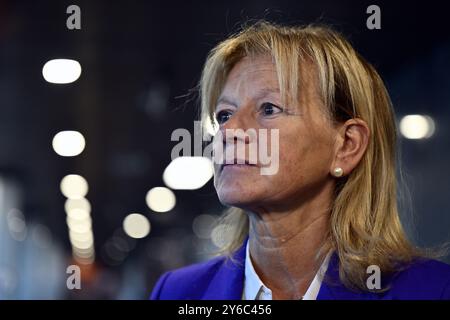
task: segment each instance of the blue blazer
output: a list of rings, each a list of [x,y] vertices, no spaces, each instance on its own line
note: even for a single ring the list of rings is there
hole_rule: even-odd
[[[192,265],[173,271],[167,272],[160,277],[155,286],[151,295],[151,300],[241,300],[243,291],[246,241],[235,253],[233,261],[222,256],[198,264]],[[384,293],[362,292],[356,292],[346,288],[339,279],[338,267],[339,263],[338,256],[334,252],[330,259],[325,278],[318,293],[317,300],[438,300],[442,299],[450,300],[450,265],[434,260],[418,260],[389,278],[390,289]]]

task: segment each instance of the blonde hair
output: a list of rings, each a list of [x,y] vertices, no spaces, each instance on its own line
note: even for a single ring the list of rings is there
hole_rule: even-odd
[[[396,150],[397,131],[391,102],[383,82],[375,69],[358,54],[341,34],[325,26],[288,27],[261,21],[248,27],[217,45],[210,53],[205,64],[200,83],[202,121],[213,121],[215,106],[231,68],[244,57],[264,54],[272,57],[276,66],[280,91],[285,99],[298,99],[300,83],[300,68],[307,62],[311,62],[317,71],[319,92],[328,113],[333,121],[340,122],[353,118],[360,118],[366,122],[371,133],[367,150],[357,167],[346,178],[338,180],[331,210],[328,244],[338,255],[340,280],[349,288],[367,290],[366,282],[367,276],[366,270],[369,265],[378,265],[384,274],[392,272],[422,253],[408,241],[401,224],[397,207]],[[231,207],[222,216],[221,223],[227,226],[226,231],[228,240],[221,251],[230,254],[240,246],[248,234],[249,226],[248,216],[243,210]]]

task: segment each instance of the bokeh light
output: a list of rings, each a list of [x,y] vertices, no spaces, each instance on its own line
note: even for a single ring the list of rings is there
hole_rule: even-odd
[[[60,187],[62,194],[66,197],[70,199],[77,199],[84,198],[88,191],[88,184],[85,178],[79,175],[71,174],[66,176],[61,180]]]
[[[80,64],[78,61],[69,59],[53,59],[45,63],[42,70],[42,74],[45,80],[50,83],[59,84],[66,84],[71,83],[75,81],[80,77],[82,69]]]
[[[123,228],[126,234],[131,237],[137,239],[144,238],[149,234],[150,230],[150,223],[148,219],[144,215],[137,213],[132,213],[125,218],[123,222]]]
[[[175,207],[176,202],[176,198],[174,193],[170,189],[163,187],[157,187],[150,189],[146,196],[146,203],[150,209],[156,212],[167,212],[171,210]]]
[[[435,125],[434,121],[431,117],[424,115],[407,115],[402,118],[400,122],[400,131],[403,136],[408,139],[422,139],[431,137],[435,131]]]
[[[163,176],[164,183],[169,187],[173,189],[188,190],[194,190],[203,187],[213,176],[213,163],[209,158],[203,157],[178,157],[171,162],[164,171]]]
[[[71,157],[76,156],[82,153],[84,149],[86,144],[84,136],[80,132],[67,130],[68,131],[61,131],[57,133],[54,137],[52,141],[52,146],[54,150],[58,155],[66,157]]]
[[[202,239],[207,239],[211,237],[211,233],[215,224],[217,219],[213,216],[208,214],[201,214],[194,218],[192,226],[194,234],[199,238]]]

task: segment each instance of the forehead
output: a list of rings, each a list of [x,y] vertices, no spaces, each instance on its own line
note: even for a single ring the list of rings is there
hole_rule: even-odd
[[[312,62],[308,61],[302,61],[298,72],[289,73],[289,66],[283,66],[280,69],[284,76],[294,77],[294,79],[284,79],[286,87],[287,81],[294,81],[293,85],[297,88],[298,92],[289,92],[289,86],[281,90],[277,71],[277,67],[271,55],[245,56],[233,66],[228,75],[215,106],[223,102],[239,105],[246,100],[256,101],[270,97],[276,103],[282,104],[286,108],[296,109],[294,110],[309,108],[309,105],[322,108],[324,107],[322,99],[320,95],[318,80],[318,71]]]
[[[223,89],[223,93],[236,93],[241,90],[249,89],[253,90],[257,88],[261,89],[265,89],[268,91],[279,92],[279,87],[277,73],[275,64],[270,56],[264,56],[247,56],[240,60],[231,70],[228,76]]]

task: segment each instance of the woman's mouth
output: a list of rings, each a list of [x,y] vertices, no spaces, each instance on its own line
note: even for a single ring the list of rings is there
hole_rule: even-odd
[[[227,170],[230,169],[239,169],[237,170],[245,169],[253,167],[257,167],[257,165],[256,164],[252,164],[248,161],[247,160],[243,161],[238,161],[236,160],[232,163],[225,163],[221,165],[221,171],[225,169]]]

